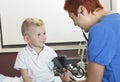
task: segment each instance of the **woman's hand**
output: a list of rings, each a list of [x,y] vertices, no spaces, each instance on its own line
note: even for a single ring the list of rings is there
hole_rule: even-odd
[[[68,70],[65,72],[63,73],[65,74],[60,75],[60,77],[62,81],[63,82],[68,82],[72,80],[73,78],[73,77],[72,73]]]

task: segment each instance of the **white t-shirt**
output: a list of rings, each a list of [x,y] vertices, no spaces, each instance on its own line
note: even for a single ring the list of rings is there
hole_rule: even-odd
[[[54,65],[52,61],[51,60],[55,57],[57,56],[56,52],[51,48],[45,45],[43,50],[39,53],[39,55],[37,55],[37,53],[28,45],[24,48],[18,53],[14,67],[15,69],[19,70],[20,68],[25,69],[27,69],[30,76],[32,80],[32,82],[51,82],[55,80],[54,76],[53,67]]]

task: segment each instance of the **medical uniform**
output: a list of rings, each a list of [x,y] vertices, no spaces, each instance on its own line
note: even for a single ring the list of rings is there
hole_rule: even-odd
[[[88,50],[88,59],[89,61],[97,63],[105,66],[102,82],[120,82],[120,14],[116,13],[112,14],[111,14],[103,17],[99,22],[100,23],[98,23],[91,27],[90,31],[89,32]]]

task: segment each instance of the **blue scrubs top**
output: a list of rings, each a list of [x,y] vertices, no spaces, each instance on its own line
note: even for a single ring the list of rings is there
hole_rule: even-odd
[[[88,38],[89,36],[88,43],[88,50],[87,52],[88,56],[88,60],[92,62],[94,62],[105,66],[102,82],[120,82],[120,15],[117,13],[113,13],[115,14],[112,14],[105,16],[96,24],[90,28],[89,34]]]

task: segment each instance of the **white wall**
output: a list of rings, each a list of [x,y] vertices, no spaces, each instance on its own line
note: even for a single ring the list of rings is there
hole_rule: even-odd
[[[116,12],[120,13],[120,6],[119,3],[120,5],[120,0],[112,0],[112,10]]]
[[[116,7],[117,12],[119,12],[120,14],[120,0],[117,0],[116,2],[117,6],[116,4],[117,8]]]
[[[10,45],[23,44],[25,43],[21,35],[21,24],[24,19],[28,17],[35,17],[43,19],[44,23],[45,22],[47,33],[47,43],[62,42],[72,42],[81,41],[85,40],[82,34],[81,30],[73,25],[73,21],[69,18],[67,13],[63,10],[64,0],[0,0],[0,12],[1,16],[2,30],[3,45]],[[110,10],[110,0],[101,0],[104,5],[106,9]]]
[[[120,0],[118,0],[117,6],[118,10],[119,14],[120,12]]]
[[[118,11],[117,8],[118,4],[116,3],[120,0],[112,0],[112,11],[113,9],[116,13]]]
[[[63,8],[64,2],[64,0],[1,0],[0,4],[0,8],[2,27],[3,41],[3,45],[8,45],[23,44],[25,43],[21,35],[21,25],[22,21],[28,17],[35,17],[40,18],[45,22],[47,33],[47,43],[62,42],[73,42],[80,41],[84,40],[84,38],[82,34],[81,30],[73,25],[73,21],[69,18],[67,12],[65,12]]]
[[[106,10],[111,10],[112,6],[111,8],[111,1],[113,0],[100,0],[102,4]]]

